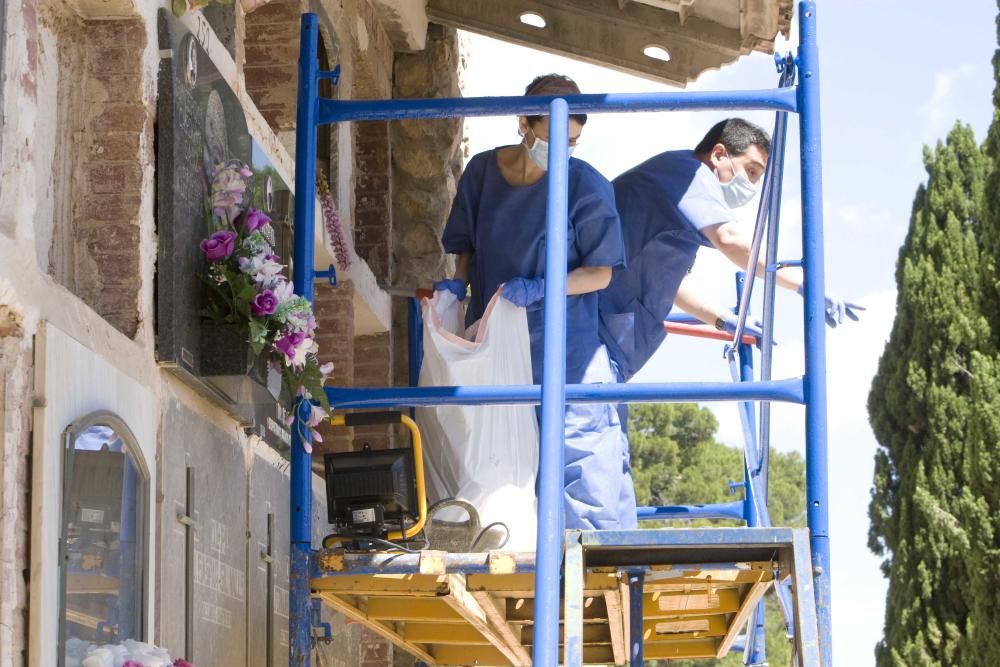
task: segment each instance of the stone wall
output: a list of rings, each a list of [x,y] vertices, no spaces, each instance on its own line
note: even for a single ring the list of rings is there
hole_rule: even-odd
[[[450,275],[453,269],[452,260],[444,253],[440,240],[451,206],[462,167],[463,123],[461,119],[398,120],[391,124],[392,170],[393,258],[397,285],[428,287],[435,281]],[[395,63],[394,98],[460,97],[459,78],[463,63],[455,29],[430,24],[425,50],[418,53],[397,55]],[[393,305],[393,328],[395,377],[400,385],[408,378],[407,329],[407,307],[404,299],[396,299]]]

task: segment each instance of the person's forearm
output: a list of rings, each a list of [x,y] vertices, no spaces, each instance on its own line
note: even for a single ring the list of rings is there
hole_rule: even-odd
[[[710,240],[728,259],[741,268],[746,268],[749,263],[752,238],[741,233],[740,229],[732,224],[723,224],[715,233],[710,236]],[[780,270],[776,273],[776,280],[778,285],[786,289],[797,291],[802,284],[802,270],[796,267],[788,267]],[[758,259],[756,276],[763,278],[766,273],[766,261],[762,251]]]
[[[723,317],[726,312],[724,307],[717,303],[711,302],[700,297],[696,286],[692,286],[690,278],[685,278],[679,288],[674,300],[674,305],[690,315],[707,324],[715,326],[719,318]]]
[[[610,282],[612,275],[612,271],[611,267],[591,267],[580,267],[569,272],[567,276],[567,295],[573,295],[584,294],[601,290],[607,287]]]
[[[456,260],[456,266],[453,278],[467,282],[468,282],[468,272],[472,254],[468,249],[459,255]]]

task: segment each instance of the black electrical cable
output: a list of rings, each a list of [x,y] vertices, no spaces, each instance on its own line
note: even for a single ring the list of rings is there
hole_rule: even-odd
[[[511,536],[510,528],[505,523],[498,521],[496,521],[484,527],[473,541],[470,547],[470,552],[475,552],[476,548],[480,541],[486,534],[491,529],[495,527],[502,527],[505,531],[505,536],[502,542],[494,548],[497,549],[502,549],[508,542]]]

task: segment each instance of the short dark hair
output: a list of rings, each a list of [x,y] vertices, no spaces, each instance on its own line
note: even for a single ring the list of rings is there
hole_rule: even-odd
[[[525,96],[552,96],[575,95],[581,94],[580,88],[569,76],[553,73],[537,76],[525,89]],[[571,114],[570,118],[583,125],[587,122],[587,114]],[[525,118],[531,126],[539,121],[544,117],[541,115],[530,115]]]
[[[770,136],[767,131],[755,124],[740,118],[731,118],[719,122],[711,128],[694,150],[695,155],[708,155],[716,144],[722,144],[730,155],[739,155],[747,152],[751,146],[757,146],[763,153],[768,154],[770,150]]]

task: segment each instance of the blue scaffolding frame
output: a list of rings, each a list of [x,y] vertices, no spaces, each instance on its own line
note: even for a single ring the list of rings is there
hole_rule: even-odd
[[[460,404],[541,403],[537,552],[535,562],[535,636],[532,664],[544,667],[559,665],[560,569],[563,557],[562,521],[563,417],[566,402],[638,402],[739,401],[746,436],[745,501],[715,505],[640,509],[640,518],[739,518],[751,526],[769,526],[766,509],[766,470],[769,435],[769,401],[782,401],[806,405],[806,501],[822,666],[832,665],[828,499],[824,280],[818,63],[815,1],[798,3],[799,41],[796,58],[785,65],[798,71],[797,84],[790,72],[776,89],[744,91],[516,97],[396,100],[332,100],[318,97],[318,81],[338,74],[318,70],[318,26],[315,14],[302,15],[297,118],[293,278],[296,292],[312,302],[314,278],[316,144],[318,126],[335,122],[471,116],[549,114],[550,120],[546,253],[544,367],[542,386],[327,388],[327,395],[333,408],[376,408]],[[787,113],[799,114],[803,249],[804,297],[805,376],[771,381],[770,352],[778,204],[780,200],[781,160],[770,160],[761,207],[772,210],[766,260],[762,380],[754,380],[750,346],[741,343],[750,289],[743,290],[732,357],[737,383],[565,385],[565,318],[568,114],[706,109],[777,111],[776,138],[783,137]],[[312,459],[302,446],[311,404],[302,400],[296,405],[291,452],[289,651],[291,666],[310,664]],[[749,653],[763,657],[763,617],[759,606],[748,640]],[[756,437],[752,402],[761,402],[760,437]],[[629,585],[642,588],[642,572],[630,574]],[[778,593],[787,609],[787,593]]]

